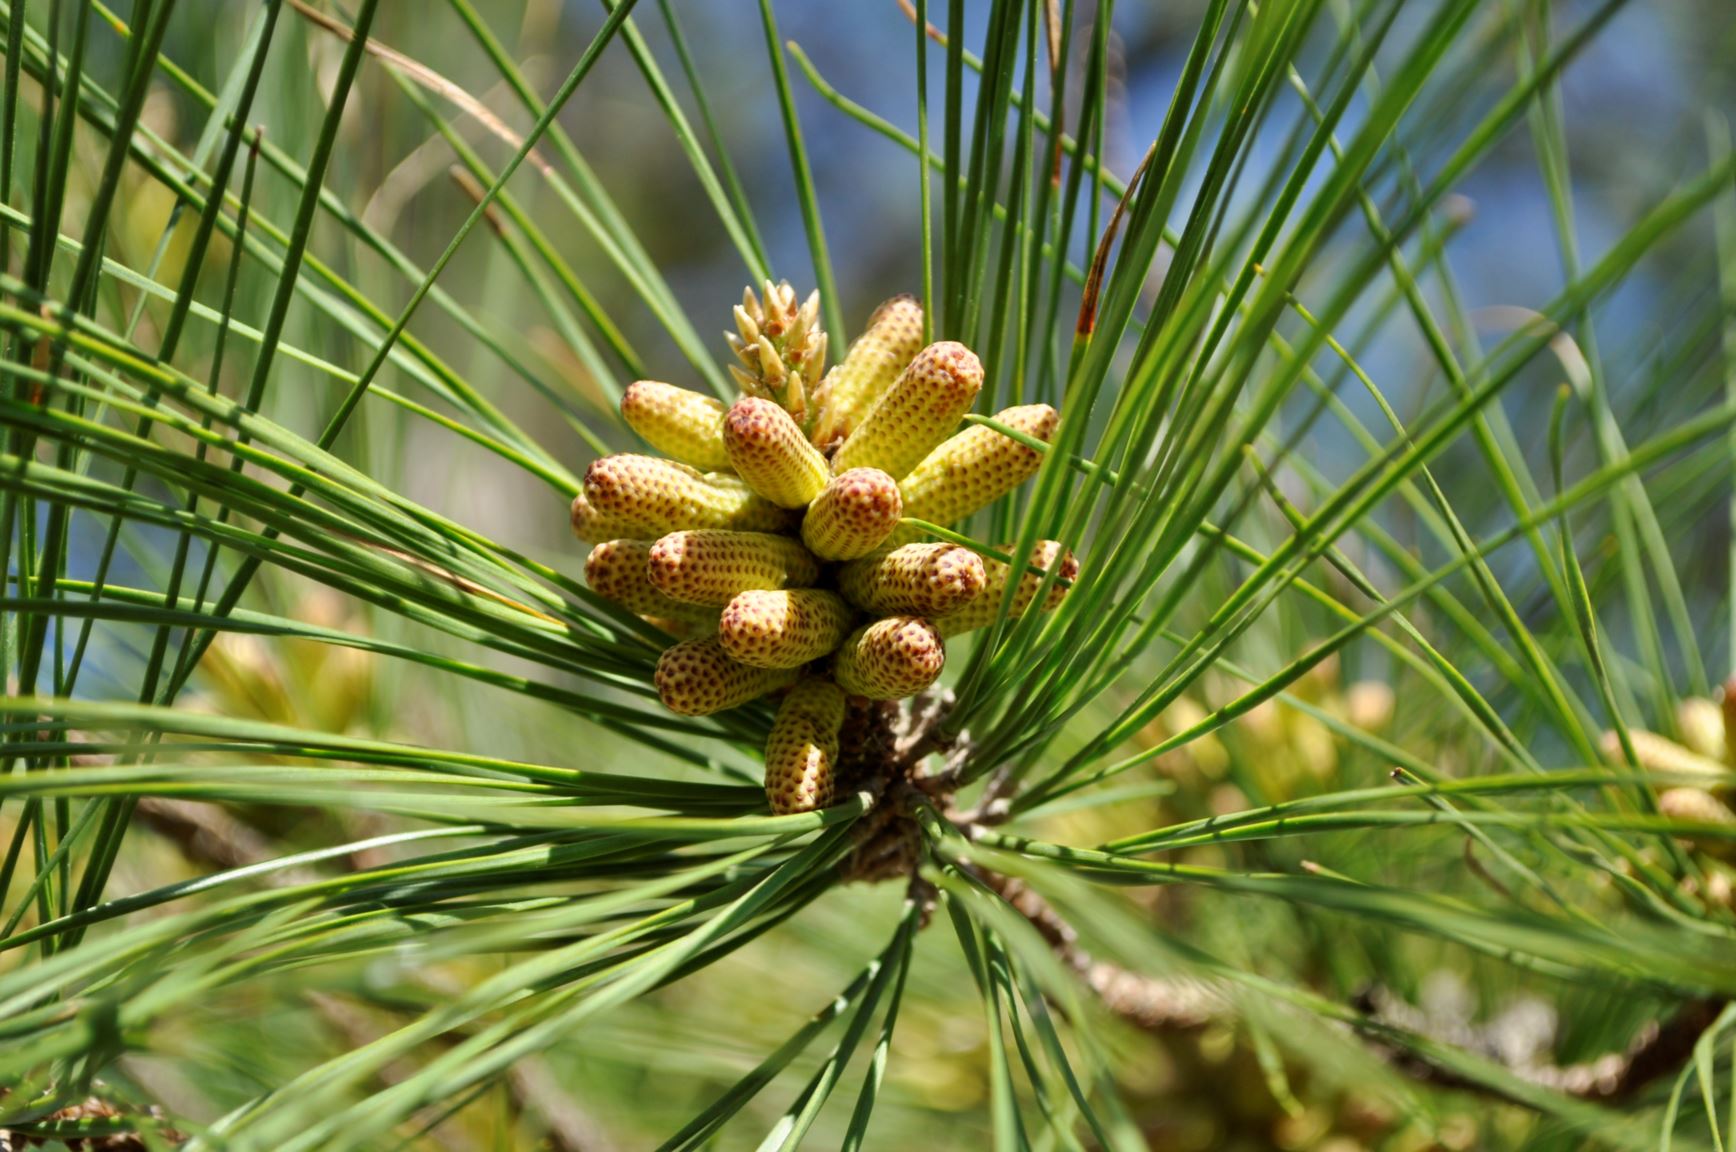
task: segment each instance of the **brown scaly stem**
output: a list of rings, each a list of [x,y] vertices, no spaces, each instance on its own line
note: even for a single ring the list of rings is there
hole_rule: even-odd
[[[946,737],[943,723],[955,700],[951,690],[936,688],[920,694],[901,707],[896,701],[872,702],[853,697],[840,735],[839,794],[867,791],[876,799],[873,809],[857,824],[856,846],[839,869],[843,881],[867,883],[907,876],[914,877],[921,858],[922,836],[914,814],[920,804],[948,810],[959,772],[972,747],[968,732]],[[928,773],[924,763],[935,753],[948,757],[939,772]]]
[[[1182,979],[1164,980],[1136,974],[1111,963],[1095,959],[1079,945],[1076,931],[1041,895],[1019,880],[977,867],[976,876],[1033,926],[1056,954],[1092,990],[1113,1013],[1142,1028],[1153,1031],[1176,1031],[1196,1029],[1227,1013],[1228,1005],[1203,982]]]
[[[1609,1103],[1631,1098],[1649,1085],[1679,1070],[1692,1055],[1697,1042],[1729,1003],[1715,998],[1686,1001],[1670,1018],[1648,1023],[1623,1050],[1575,1064],[1557,1065],[1524,1050],[1544,1047],[1552,1026],[1516,1047],[1510,1024],[1499,1019],[1488,1025],[1437,1019],[1377,986],[1358,997],[1356,1006],[1366,1014],[1370,1025],[1363,1035],[1372,1048],[1411,1078],[1443,1087],[1482,1092],[1495,1091],[1434,1063],[1417,1052],[1389,1042],[1382,1034],[1396,1030],[1421,1035],[1494,1060],[1523,1082],[1581,1099]]]
[[[76,1152],[146,1152],[153,1147],[178,1144],[184,1140],[183,1134],[163,1125],[161,1108],[151,1106],[147,1121],[155,1138],[152,1144],[137,1132],[115,1131],[102,1135],[78,1136],[69,1131],[52,1137],[54,1142]],[[79,1103],[58,1110],[43,1119],[42,1124],[126,1125],[139,1123],[140,1118],[130,1114],[98,1095],[91,1095]],[[0,1128],[0,1152],[19,1152],[47,1144],[50,1138],[32,1136],[11,1128]],[[99,1080],[94,1086],[99,1089],[103,1086]]]
[[[894,703],[852,699],[840,737],[839,791],[867,791],[877,799],[873,809],[857,823],[854,848],[839,868],[840,878],[846,883],[871,883],[904,876],[914,877],[920,860],[921,837],[911,806],[921,797],[912,786],[912,773],[921,762],[926,741],[921,731],[933,722],[921,718],[938,710],[926,694],[915,699],[907,712]]]

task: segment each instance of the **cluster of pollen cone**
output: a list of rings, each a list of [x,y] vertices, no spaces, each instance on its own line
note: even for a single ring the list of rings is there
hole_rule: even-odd
[[[1029,479],[1042,461],[1037,449],[983,425],[958,428],[984,381],[980,360],[959,342],[922,343],[922,311],[915,299],[903,295],[881,304],[842,362],[823,373],[827,336],[818,326],[818,293],[799,305],[789,284],[767,284],[758,298],[750,288],[735,311],[732,373],[744,394],[732,405],[665,383],[637,381],[621,399],[625,421],[661,455],[617,454],[594,461],[571,508],[573,531],[592,544],[585,579],[596,593],[682,639],[664,652],[654,674],[660,699],[674,713],[705,716],[783,691],[765,750],[767,795],[774,813],[809,811],[832,803],[841,732],[850,709],[918,694],[941,676],[947,638],[994,622],[1009,578],[1018,580],[1011,614],[1028,610],[1051,564],[1061,564],[1043,608],[1053,608],[1078,570],[1072,555],[1053,542],[1039,542],[1019,572],[956,544],[928,542],[904,518],[945,525],[961,521]],[[1032,439],[1049,442],[1059,417],[1053,408],[1040,404],[1007,408],[994,419]]]

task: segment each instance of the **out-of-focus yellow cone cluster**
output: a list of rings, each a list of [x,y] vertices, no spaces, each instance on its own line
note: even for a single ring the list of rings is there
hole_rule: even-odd
[[[1722,686],[1722,703],[1697,696],[1680,700],[1675,716],[1678,739],[1639,729],[1629,729],[1628,743],[1641,770],[1672,776],[1677,782],[1660,790],[1657,803],[1661,814],[1675,821],[1721,828],[1736,826],[1736,813],[1729,802],[1736,791],[1736,676]],[[1684,845],[1717,860],[1736,863],[1736,842],[1723,835],[1683,835]],[[1602,753],[1614,766],[1627,768],[1627,754],[1619,734],[1611,730],[1602,736]],[[1731,877],[1721,872],[1708,875],[1708,898],[1725,905],[1732,905]]]
[[[955,544],[926,542],[903,518],[954,524],[1012,491],[1037,471],[1043,454],[1026,443],[983,425],[957,430],[983,385],[983,367],[973,352],[955,341],[922,345],[922,310],[904,294],[881,304],[842,362],[823,373],[828,336],[820,329],[818,293],[798,305],[789,284],[767,284],[735,308],[730,371],[744,393],[732,406],[666,383],[637,381],[620,405],[626,422],[660,455],[618,454],[594,461],[570,510],[574,533],[595,545],[586,564],[586,581],[597,594],[682,639],[664,652],[654,675],[660,699],[674,713],[711,714],[786,688],[765,750],[767,799],[776,814],[814,810],[833,802],[840,732],[851,705],[910,697],[933,685],[945,665],[945,638],[993,624],[1009,580],[1017,579],[1010,612],[1021,616],[1035,600],[1048,570],[1058,569],[1041,609],[1056,607],[1077,571],[1076,559],[1055,541],[1038,542],[1021,572]],[[995,419],[1031,439],[1049,443],[1060,417],[1039,403],[1006,409]]]

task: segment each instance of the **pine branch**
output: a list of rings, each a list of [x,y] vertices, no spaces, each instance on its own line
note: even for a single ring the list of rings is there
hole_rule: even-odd
[[[1358,998],[1358,1005],[1381,1030],[1363,1033],[1370,1045],[1400,1071],[1417,1080],[1438,1086],[1481,1092],[1491,1091],[1487,1085],[1469,1080],[1416,1051],[1388,1043],[1379,1033],[1396,1029],[1424,1036],[1497,1061],[1520,1080],[1576,1098],[1607,1103],[1627,1100],[1660,1079],[1676,1074],[1691,1056],[1700,1037],[1718,1018],[1729,1002],[1711,998],[1688,1001],[1666,1020],[1648,1022],[1623,1050],[1578,1063],[1558,1065],[1538,1057],[1552,1039],[1553,1021],[1524,1023],[1504,1016],[1488,1024],[1440,1020],[1394,996],[1388,989],[1376,987]]]
[[[1020,880],[979,868],[978,876],[1034,927],[1062,961],[1100,998],[1106,1007],[1116,1015],[1148,1031],[1177,1031],[1197,1029],[1229,1012],[1229,1005],[1202,982],[1182,979],[1164,980],[1134,973],[1109,962],[1095,959],[1079,945],[1077,932],[1045,898]]]
[[[1711,998],[1688,1001],[1666,1020],[1649,1022],[1623,1050],[1574,1064],[1556,1065],[1543,1057],[1553,1039],[1554,1021],[1528,1013],[1511,1014],[1486,1025],[1435,1017],[1378,986],[1359,997],[1355,1007],[1366,1019],[1354,1029],[1373,1050],[1410,1078],[1435,1086],[1500,1096],[1529,1107],[1532,1102],[1502,1094],[1491,1084],[1466,1077],[1430,1060],[1419,1046],[1406,1046],[1393,1040],[1406,1035],[1447,1045],[1495,1061],[1518,1079],[1577,1099],[1607,1103],[1629,1099],[1657,1080],[1675,1074],[1692,1056],[1697,1042],[1725,1009],[1729,1001]],[[1232,1005],[1202,982],[1146,976],[1094,958],[1079,945],[1077,933],[1051,903],[1020,880],[978,868],[979,877],[1037,930],[1058,957],[1119,1017],[1143,1029],[1156,1032],[1188,1031],[1233,1014]]]

